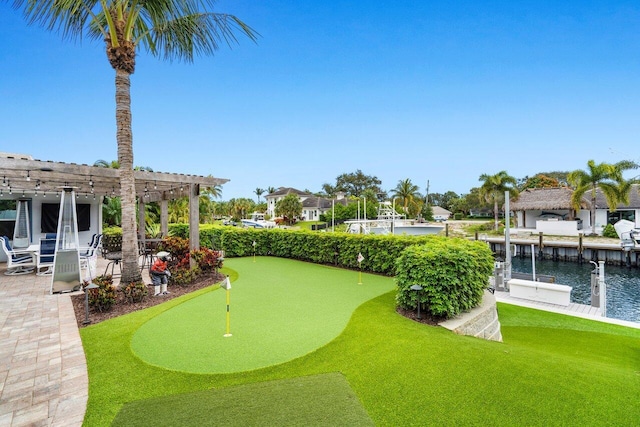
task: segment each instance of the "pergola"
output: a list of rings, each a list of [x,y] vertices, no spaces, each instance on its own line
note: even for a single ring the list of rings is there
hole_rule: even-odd
[[[119,169],[115,169],[81,164],[36,160],[27,155],[4,153],[0,153],[0,174],[1,178],[0,194],[23,194],[32,196],[53,195],[60,192],[65,187],[73,187],[77,195],[95,198],[120,196],[120,184]],[[161,208],[161,231],[166,235],[168,231],[168,201],[189,195],[189,213],[190,249],[199,249],[199,203],[200,187],[209,188],[224,184],[230,180],[226,179],[194,175],[134,170],[136,194],[139,204],[140,229],[144,231],[144,221],[145,203],[158,202]]]

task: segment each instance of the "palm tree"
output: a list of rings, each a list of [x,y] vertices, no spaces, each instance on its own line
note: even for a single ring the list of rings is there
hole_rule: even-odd
[[[398,198],[402,200],[403,204],[403,210],[406,214],[409,204],[412,203],[416,199],[418,199],[422,197],[419,192],[419,187],[412,183],[410,179],[406,179],[404,180],[400,180],[395,188],[392,192],[393,198]]]
[[[23,9],[28,21],[38,23],[49,29],[61,30],[64,37],[79,39],[86,33],[90,38],[105,41],[107,58],[115,72],[115,87],[118,160],[120,171],[123,240],[122,244],[123,260],[121,283],[141,282],[141,276],[137,256],[138,252],[136,230],[135,187],[133,168],[133,142],[131,122],[130,76],[135,72],[136,52],[142,46],[149,54],[169,60],[177,59],[192,62],[196,54],[212,54],[219,49],[221,40],[228,45],[236,41],[236,31],[244,34],[252,40],[256,39],[257,33],[233,15],[212,13],[215,0],[155,0],[135,1],[113,0],[59,0],[55,1],[15,0],[13,7]]]
[[[599,188],[605,197],[610,210],[614,210],[619,202],[628,202],[631,185],[631,181],[623,180],[622,173],[626,170],[637,168],[639,166],[634,162],[626,160],[613,164],[603,162],[596,165],[595,160],[589,160],[587,164],[587,170],[578,169],[569,173],[567,179],[574,189],[572,196],[572,203],[575,209],[579,211],[582,198],[587,191],[590,191],[591,206],[590,207],[590,218],[592,229],[592,235],[596,234],[595,214],[596,206],[596,189]]]
[[[256,194],[258,199],[258,205],[260,202],[260,197],[265,191],[265,190],[261,188],[257,188],[254,190],[254,194]]]
[[[499,215],[499,211],[498,202],[503,199],[505,192],[508,191],[512,197],[518,194],[516,187],[517,183],[517,179],[509,175],[508,175],[506,171],[501,171],[494,175],[482,174],[479,178],[483,183],[480,189],[480,194],[489,202],[493,202],[494,206],[494,229],[497,231],[499,227],[499,223],[498,219]],[[507,212],[507,220],[509,220],[508,216]]]

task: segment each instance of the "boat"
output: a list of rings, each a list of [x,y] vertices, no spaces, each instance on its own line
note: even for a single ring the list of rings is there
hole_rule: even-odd
[[[635,223],[631,221],[622,219],[616,222],[613,226],[621,241],[620,243],[622,248],[626,251],[629,251],[637,245],[640,246],[640,229],[636,228]]]
[[[259,212],[253,212],[250,219],[241,219],[241,222],[244,227],[261,228],[275,228],[277,224],[273,221],[267,221],[264,214]]]
[[[438,234],[444,229],[444,225],[407,219],[404,214],[398,214],[393,208],[390,202],[382,202],[378,208],[377,219],[366,219],[348,220],[344,222],[347,224],[347,232],[361,234],[378,234],[409,235],[419,235]]]

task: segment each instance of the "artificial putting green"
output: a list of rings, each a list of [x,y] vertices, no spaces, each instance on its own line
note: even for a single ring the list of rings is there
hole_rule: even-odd
[[[359,284],[358,272],[279,258],[266,257],[225,259],[225,265],[242,273],[229,291],[230,301],[230,337],[224,337],[226,330],[226,291],[222,289],[206,293],[183,303],[153,318],[135,332],[130,347],[140,359],[149,364],[171,370],[196,373],[229,373],[252,370],[286,362],[311,352],[329,343],[343,331],[355,309],[363,303],[393,289],[395,285],[392,278],[374,275],[363,275],[363,283]]]

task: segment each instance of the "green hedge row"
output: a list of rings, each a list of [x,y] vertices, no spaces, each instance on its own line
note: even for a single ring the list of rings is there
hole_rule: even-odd
[[[361,266],[363,271],[383,274],[391,276],[396,275],[396,262],[408,246],[441,243],[436,246],[446,251],[447,242],[458,240],[439,236],[367,235],[336,233],[324,233],[305,230],[265,229],[243,228],[212,225],[202,225],[200,229],[200,240],[201,246],[216,250],[224,250],[226,257],[250,256],[254,254],[253,242],[255,242],[255,254],[289,258],[316,263],[334,265],[339,267],[358,268],[357,258],[360,252],[364,258]],[[181,224],[170,225],[170,234],[188,238],[188,226]]]

